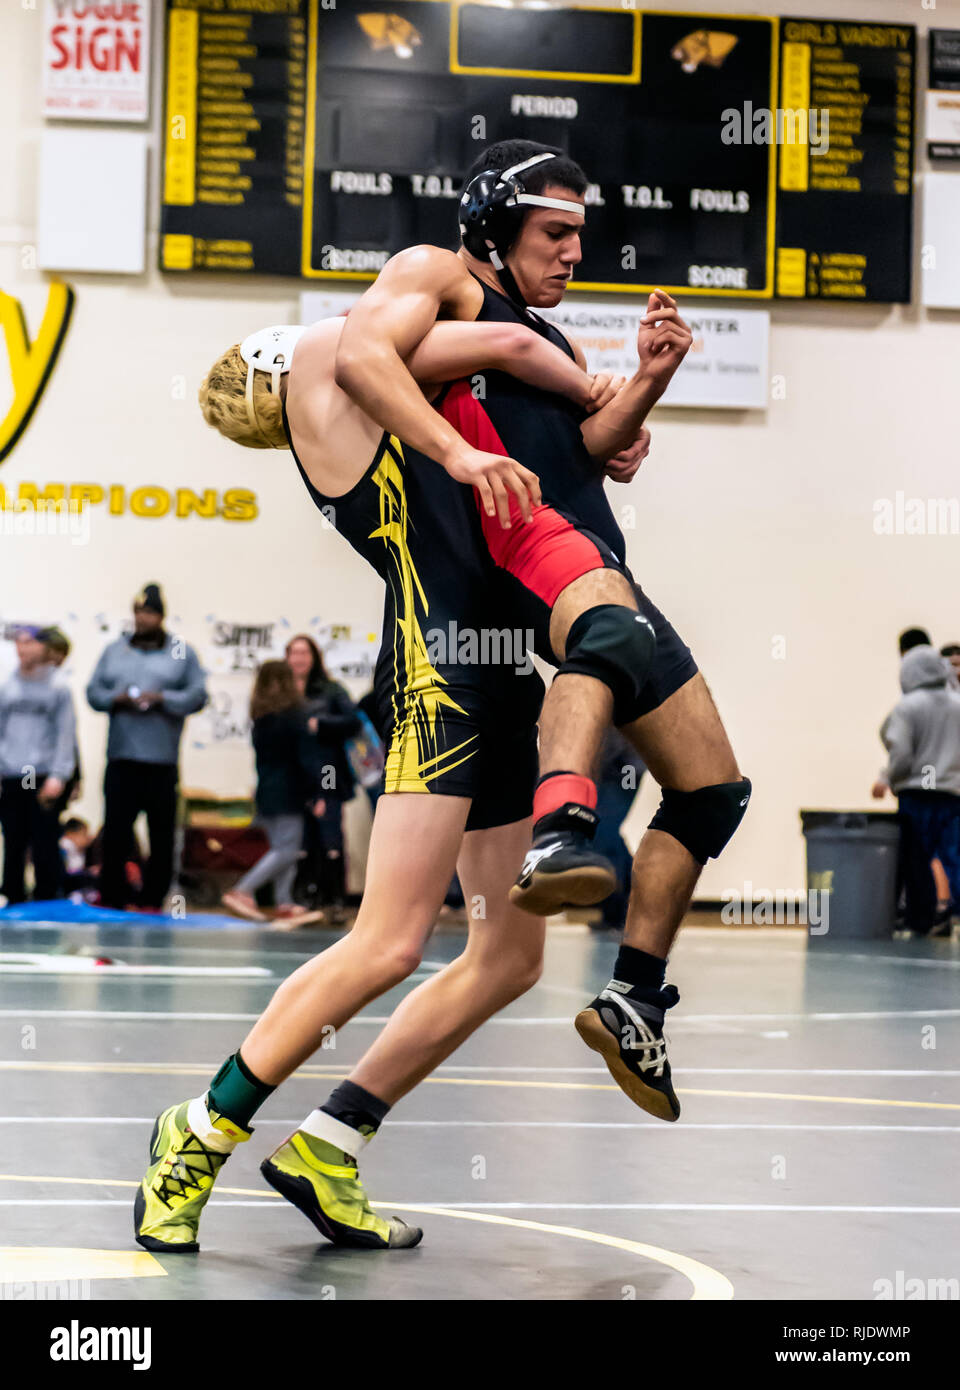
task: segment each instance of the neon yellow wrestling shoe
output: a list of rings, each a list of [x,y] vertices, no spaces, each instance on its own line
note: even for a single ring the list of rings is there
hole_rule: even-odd
[[[422,1240],[422,1229],[408,1225],[397,1217],[386,1219],[375,1214],[359,1179],[355,1160],[345,1151],[328,1141],[306,1132],[301,1127],[262,1163],[260,1171],[269,1184],[302,1212],[327,1239],[337,1246],[361,1249],[411,1248]],[[346,1131],[348,1127],[334,1120],[330,1124]],[[349,1144],[361,1136],[352,1130],[352,1139],[345,1136]]]
[[[203,1096],[168,1108],[157,1117],[151,1139],[151,1163],[136,1195],[134,1212],[136,1241],[148,1251],[170,1253],[196,1253],[199,1249],[197,1235],[199,1220],[219,1171],[237,1143],[248,1140],[251,1134],[216,1112],[208,1110]]]

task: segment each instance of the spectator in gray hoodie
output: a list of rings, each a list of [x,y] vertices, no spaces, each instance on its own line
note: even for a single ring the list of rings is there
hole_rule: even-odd
[[[908,651],[901,662],[900,679],[903,696],[883,723],[880,736],[888,752],[887,766],[873,789],[873,795],[880,798],[888,787],[898,797],[901,832],[901,862],[904,884],[907,928],[916,933],[928,933],[934,928],[936,896],[930,864],[936,857],[947,875],[954,907],[960,906],[960,696],[949,688],[944,659],[931,645],[919,645]]]
[[[3,830],[4,864],[1,892],[11,904],[25,900],[24,871],[28,852],[32,857],[35,881],[34,897],[42,901],[60,896],[62,875],[59,851],[59,818],[66,800],[65,786],[76,764],[75,717],[72,695],[49,660],[41,631],[26,629],[17,634],[16,645],[19,667],[0,687],[0,824]]]
[[[207,701],[205,678],[194,650],[182,640],[173,638],[162,628],[165,609],[159,586],[149,583],[134,601],[134,632],[107,645],[87,687],[87,699],[92,708],[110,715],[104,788],[105,806],[101,900],[105,906],[125,908],[129,898],[125,870],[138,813],[146,812],[151,855],[144,873],[141,907],[160,912],[172,877],[177,794],[179,745],[185,717],[201,709]]]

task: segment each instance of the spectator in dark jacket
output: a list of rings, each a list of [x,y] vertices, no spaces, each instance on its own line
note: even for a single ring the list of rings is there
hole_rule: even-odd
[[[107,645],[87,687],[87,700],[93,709],[110,714],[104,787],[105,809],[101,890],[103,905],[124,908],[130,898],[124,869],[131,850],[134,822],[142,810],[147,817],[151,853],[144,876],[141,906],[150,911],[160,911],[172,877],[177,797],[179,747],[185,717],[203,708],[207,698],[204,676],[194,650],[186,643],[163,630],[165,607],[159,586],[149,583],[133,602],[134,632]]]
[[[307,728],[305,705],[285,661],[267,661],[258,669],[250,705],[257,773],[256,812],[269,841],[269,850],[222,900],[224,907],[240,917],[259,922],[268,920],[255,904],[255,891],[272,882],[277,906],[275,916],[291,927],[322,919],[322,913],[301,913],[292,899],[297,863],[302,854],[305,809],[309,806],[315,815],[322,813],[321,787],[323,771],[315,739]]]
[[[312,907],[325,909],[328,921],[338,923],[344,919],[345,871],[343,828],[343,806],[354,794],[356,783],[346,750],[347,742],[360,731],[361,725],[357,710],[346,690],[328,676],[320,651],[311,637],[301,634],[291,639],[286,648],[286,659],[305,704],[309,729],[315,738],[317,751],[323,769],[322,792],[324,808],[320,815],[308,818],[305,825],[305,854],[301,878],[301,891]]]
[[[24,876],[27,854],[31,854],[34,870],[36,899],[45,900],[61,896],[61,867],[59,851],[59,817],[66,803],[66,785],[76,763],[75,715],[71,693],[49,660],[41,631],[26,629],[17,634],[16,643],[19,667],[0,687],[0,814],[4,843],[3,894],[11,904],[25,900]]]

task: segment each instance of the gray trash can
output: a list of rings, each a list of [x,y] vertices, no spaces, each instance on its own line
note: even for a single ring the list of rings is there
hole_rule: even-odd
[[[806,850],[808,892],[818,896],[808,903],[808,916],[821,919],[807,928],[810,942],[844,939],[890,939],[895,925],[899,828],[897,813],[824,811],[800,811]]]

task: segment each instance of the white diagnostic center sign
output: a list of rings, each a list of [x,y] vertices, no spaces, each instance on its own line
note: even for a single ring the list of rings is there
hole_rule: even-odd
[[[665,406],[764,409],[768,401],[769,314],[766,310],[703,309],[678,299],[680,315],[693,331],[693,343],[661,400]],[[572,296],[555,308],[539,310],[540,315],[560,329],[568,339],[578,341],[591,373],[602,371],[631,376],[637,368],[637,331],[647,308],[645,302],[587,300]]]
[[[700,307],[678,300],[681,316],[693,331],[693,344],[661,400],[669,406],[742,409],[764,409],[768,405],[769,311]],[[642,299],[639,303],[586,299],[572,296],[555,308],[536,311],[555,326],[570,340],[579,342],[591,374],[602,371],[631,376],[637,368],[637,332],[647,304]],[[347,291],[305,292],[301,296],[302,322],[306,324],[347,311],[358,295]]]
[[[52,118],[137,123],[149,119],[151,0],[115,0],[111,3],[87,3],[83,0],[44,0],[43,115]]]

